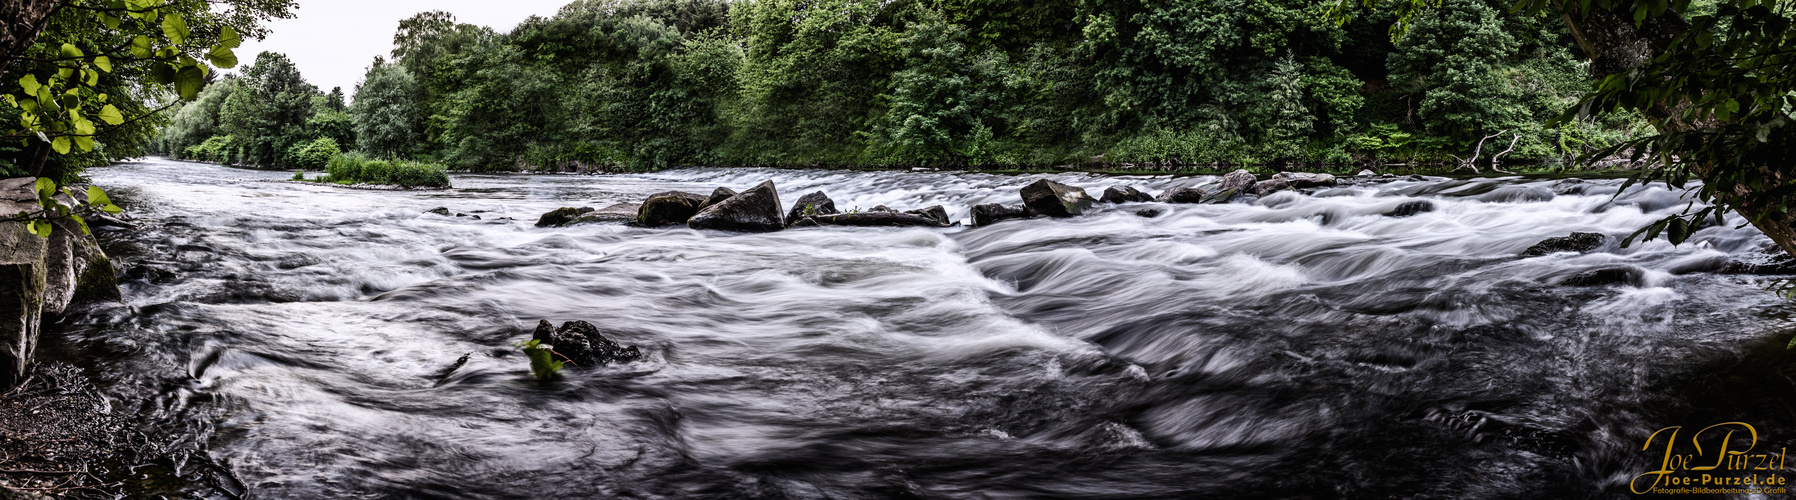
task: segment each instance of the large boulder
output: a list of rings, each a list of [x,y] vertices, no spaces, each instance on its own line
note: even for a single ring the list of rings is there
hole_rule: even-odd
[[[768,232],[782,230],[785,226],[782,207],[772,180],[768,180],[710,207],[700,211],[688,221],[689,226],[695,229],[709,229],[751,232]]]
[[[712,194],[703,201],[697,208],[694,213],[710,206],[715,205],[736,195],[735,191],[727,187],[719,187],[715,189]]]
[[[889,211],[868,211],[862,212],[844,213],[814,216],[805,219],[819,225],[861,226],[884,227],[945,227],[949,225],[929,216],[912,213]]]
[[[1153,201],[1153,197],[1146,194],[1131,186],[1121,185],[1116,186],[1112,186],[1106,189],[1099,201],[1105,203],[1119,204],[1135,202],[1144,202]]]
[[[1081,188],[1065,185],[1046,179],[1042,179],[1028,185],[1020,190],[1025,206],[1035,213],[1055,217],[1068,217],[1081,215],[1096,202]]]
[[[13,388],[21,381],[35,351],[44,313],[57,314],[65,312],[70,305],[91,300],[118,300],[119,293],[111,263],[91,234],[86,233],[70,220],[52,221],[53,231],[48,239],[28,233],[24,224],[0,222],[0,392]],[[0,179],[0,213],[35,212],[39,210],[33,178]],[[57,195],[57,200],[69,205],[76,203],[65,195]]]
[[[802,217],[811,216],[830,215],[840,213],[831,199],[821,191],[816,191],[800,197],[787,215],[786,220],[790,223],[796,224]]]
[[[1265,196],[1269,194],[1291,188],[1289,181],[1281,177],[1275,176],[1266,180],[1259,181],[1254,184],[1251,191],[1258,196]]]
[[[639,208],[634,222],[641,227],[657,227],[685,223],[699,211],[702,204],[708,201],[706,197],[698,194],[678,191],[669,191],[650,195]]]
[[[1244,169],[1238,169],[1223,176],[1216,189],[1219,191],[1232,189],[1238,192],[1243,192],[1252,188],[1257,181],[1257,177],[1250,172]]]
[[[565,225],[584,214],[596,210],[591,207],[561,207],[541,215],[535,225],[537,227],[557,227]]]
[[[945,226],[954,224],[949,218],[945,208],[939,205],[935,205],[925,208],[906,211],[903,213],[924,216],[936,221]]]
[[[1020,205],[1006,205],[994,203],[990,204],[982,204],[974,206],[971,211],[975,226],[987,226],[1003,220],[1026,218],[1033,216],[1028,209]]]
[[[617,362],[631,362],[641,357],[640,350],[634,346],[623,346],[604,337],[596,326],[584,321],[565,322],[560,328],[554,328],[548,320],[540,320],[532,338],[552,347],[552,350],[573,364],[580,367],[590,367]]]
[[[1574,232],[1565,237],[1557,237],[1545,239],[1529,248],[1522,253],[1523,256],[1539,256],[1562,252],[1574,252],[1583,253],[1598,249],[1603,243],[1606,237],[1600,233]]]

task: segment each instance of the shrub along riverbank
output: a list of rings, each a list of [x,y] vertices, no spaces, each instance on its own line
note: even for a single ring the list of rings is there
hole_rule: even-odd
[[[326,166],[326,175],[317,178],[321,182],[332,182],[342,184],[376,184],[415,188],[446,188],[451,187],[444,165],[402,160],[371,159],[359,154],[344,154],[332,157]],[[303,180],[303,172],[296,172],[295,180]]]

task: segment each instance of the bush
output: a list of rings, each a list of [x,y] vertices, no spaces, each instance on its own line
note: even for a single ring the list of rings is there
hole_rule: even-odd
[[[187,159],[218,162],[226,162],[230,160],[229,155],[234,140],[233,136],[228,135],[224,136],[214,136],[207,139],[200,144],[186,147],[181,156]]]
[[[433,187],[446,188],[451,186],[443,165],[400,160],[371,159],[359,154],[344,154],[333,157],[327,164],[326,169],[332,182],[371,184],[386,184],[407,187]]]
[[[325,168],[333,159],[342,155],[336,140],[325,136],[308,143],[296,143],[287,149],[285,162],[294,167],[313,170]]]

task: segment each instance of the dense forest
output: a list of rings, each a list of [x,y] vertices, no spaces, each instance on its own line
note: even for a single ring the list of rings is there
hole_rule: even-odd
[[[179,109],[154,148],[174,155],[277,167],[318,167],[337,151],[437,162],[468,170],[650,169],[681,165],[1052,166],[1072,164],[1174,166],[1292,162],[1344,165],[1370,161],[1433,161],[1467,157],[1487,137],[1484,158],[1508,148],[1506,159],[1559,161],[1646,131],[1645,122],[1629,115],[1548,125],[1592,87],[1588,69],[1561,19],[1513,12],[1505,0],[1449,0],[1422,13],[1394,43],[1389,33],[1395,13],[1357,7],[1345,26],[1329,17],[1335,3],[1315,0],[1049,1],[990,0],[872,1],[581,0],[550,18],[532,17],[507,34],[458,22],[446,12],[425,12],[400,23],[391,59],[374,59],[347,107],[340,90],[327,94],[307,84],[284,56],[264,52],[240,74],[213,81],[198,99]]]

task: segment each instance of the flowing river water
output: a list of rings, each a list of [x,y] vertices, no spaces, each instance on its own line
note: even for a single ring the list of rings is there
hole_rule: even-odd
[[[1632,188],[1617,198],[1618,181],[1432,178],[1271,195],[1250,204],[1101,206],[1090,216],[947,228],[803,228],[759,235],[613,225],[534,228],[535,217],[555,207],[637,202],[654,191],[741,188],[772,178],[786,203],[823,189],[843,208],[944,206],[958,220],[976,203],[1018,203],[1017,188],[1044,176],[1097,193],[1117,183],[1156,192],[1211,178],[694,168],[639,175],[453,176],[453,191],[373,191],[283,182],[290,174],[150,159],[90,171],[95,183],[129,200],[140,228],[114,237],[125,299],[60,319],[46,348],[144,401],[143,418],[228,470],[229,484],[192,494],[262,498],[1243,498],[1515,498],[1625,496],[1633,478],[1660,466],[1660,456],[1640,449],[1655,429],[1745,420],[1759,429],[1758,453],[1793,444],[1782,357],[1796,308],[1765,290],[1769,277],[1722,272],[1730,261],[1762,262],[1771,241],[1734,218],[1675,247],[1662,240],[1620,248],[1617,239],[1687,204],[1665,187]],[[516,348],[539,320],[594,322],[608,338],[643,350],[637,362],[569,370],[556,382],[538,383]],[[1597,252],[1519,256],[1536,241],[1577,231],[1610,236]],[[1403,218],[1380,215],[1409,200],[1430,200],[1437,210]],[[1573,277],[1601,269],[1612,279],[1590,285]],[[438,205],[481,218],[425,214]]]

